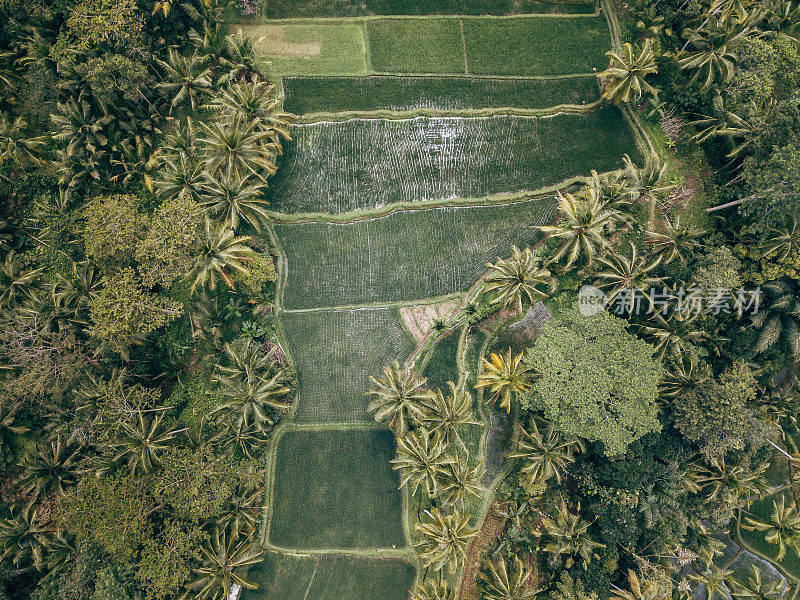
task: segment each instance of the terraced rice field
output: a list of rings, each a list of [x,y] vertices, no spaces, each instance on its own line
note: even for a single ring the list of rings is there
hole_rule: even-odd
[[[273,210],[283,213],[338,213],[377,208],[400,202],[420,202],[453,198],[475,198],[493,194],[534,190],[580,175],[588,175],[590,170],[607,171],[622,167],[622,155],[627,153],[638,160],[640,156],[630,127],[620,111],[613,106],[584,114],[562,114],[550,117],[500,116],[474,119],[425,117],[396,121],[363,119],[296,126],[293,131],[294,142],[288,148],[268,194]]]
[[[415,575],[415,566],[408,561],[349,556],[340,554],[308,555],[270,552],[262,563],[250,573],[249,579],[259,584],[259,591],[245,594],[248,598],[253,597],[282,600],[408,600],[408,592],[413,586]]]
[[[602,69],[611,39],[605,18],[593,13],[566,16],[492,17],[391,17],[336,20],[275,21],[256,19],[239,25],[241,32],[254,40],[261,70],[274,78],[290,75],[363,75],[383,73],[450,74],[529,76],[555,76],[590,72]]]
[[[401,360],[410,354],[414,345],[410,335],[403,330],[396,307],[375,309],[365,308],[346,310],[325,310],[306,312],[284,312],[282,319],[288,344],[299,373],[298,397],[295,420],[301,423],[369,422],[373,419],[366,412],[368,400],[365,394],[369,386],[369,375],[380,373],[382,366],[396,360]]]
[[[404,301],[441,296],[468,289],[485,270],[484,263],[505,255],[512,244],[520,246],[533,244],[540,236],[533,226],[550,223],[555,211],[555,201],[551,195],[506,205],[437,208],[397,212],[384,217],[341,224],[321,222],[300,223],[275,226],[287,257],[288,275],[283,301],[287,309],[303,309],[359,303]]]
[[[393,433],[384,429],[352,429],[348,430],[291,430],[281,437],[278,443],[269,542],[281,548],[297,549],[366,549],[405,545],[402,515],[402,496],[399,490],[399,476],[391,467],[389,461],[394,458],[395,444]]]
[[[579,105],[592,103],[600,99],[600,90],[595,77],[585,76],[557,79],[519,79],[415,76],[393,76],[358,77],[285,77],[283,84],[285,96],[284,109],[294,114],[384,110],[409,111],[424,109],[451,111],[512,107],[523,109],[542,109],[565,104]]]
[[[403,361],[427,345],[405,329],[400,309],[446,301],[456,307],[466,291],[484,271],[484,262],[509,254],[509,245],[531,245],[539,239],[534,226],[550,221],[554,213],[553,191],[590,172],[619,169],[625,152],[641,163],[642,155],[632,125],[618,108],[597,108],[599,92],[593,72],[602,67],[612,39],[605,18],[595,13],[595,3],[579,1],[570,6],[575,15],[501,18],[461,16],[476,12],[487,14],[565,10],[562,4],[531,0],[274,0],[263,5],[260,17],[242,26],[259,41],[260,66],[285,91],[284,109],[301,116],[268,193],[275,221],[268,232],[282,254],[277,310],[288,357],[298,373],[299,389],[291,417],[278,431],[271,451],[262,544],[268,549],[267,559],[249,573],[261,588],[244,592],[243,600],[404,600],[426,571],[418,566],[410,538],[415,516],[389,462],[395,452],[394,437],[367,413],[369,378],[393,360]],[[488,334],[459,325],[417,364],[435,387],[459,377],[470,390],[475,376],[458,358],[476,363]],[[498,439],[512,429],[499,427],[489,442],[487,484],[493,481],[503,463]],[[484,456],[484,426],[465,426],[462,435],[472,457]],[[271,21],[263,17],[356,17],[336,20],[319,19]],[[467,505],[468,513],[479,516],[485,507],[479,498]],[[461,15],[425,18],[401,16],[430,13]],[[476,416],[484,415],[474,394]]]

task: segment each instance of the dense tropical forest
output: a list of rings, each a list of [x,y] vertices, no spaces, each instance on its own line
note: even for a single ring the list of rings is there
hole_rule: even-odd
[[[795,600],[800,584],[800,7],[795,0],[644,0],[625,2],[400,1],[50,0],[0,0],[0,600],[156,600],[187,599],[420,600]]]

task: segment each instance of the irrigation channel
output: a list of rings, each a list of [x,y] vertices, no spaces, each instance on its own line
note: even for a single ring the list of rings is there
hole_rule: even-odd
[[[534,227],[552,220],[555,210],[554,191],[574,184],[593,170],[619,169],[624,152],[641,161],[648,152],[646,139],[631,115],[598,105],[596,90],[585,84],[590,73],[580,72],[552,80],[559,93],[541,93],[545,79],[531,79],[543,97],[552,98],[552,109],[532,113],[521,94],[519,110],[513,108],[513,95],[503,95],[504,109],[478,115],[446,107],[468,105],[475,88],[434,75],[411,82],[397,80],[437,114],[409,114],[416,106],[381,106],[380,98],[369,100],[374,111],[323,113],[309,94],[270,195],[274,223],[267,231],[280,256],[276,307],[282,343],[299,376],[299,390],[289,418],[276,430],[268,462],[262,544],[267,550],[266,560],[249,573],[260,589],[243,593],[243,600],[406,600],[423,573],[413,549],[414,504],[389,462],[395,455],[395,436],[367,413],[369,378],[395,359],[421,368],[440,363],[453,366],[452,379],[469,386],[466,362],[476,362],[487,336],[472,338],[468,328],[453,317],[449,341],[438,345],[454,357],[449,361],[434,356],[435,330],[424,332],[425,315],[453,314],[483,272],[485,262],[508,254],[511,245],[531,245],[538,239]],[[362,98],[365,86],[395,99],[402,90],[391,90],[392,81],[369,82],[327,74],[327,80],[339,93]],[[484,457],[485,427],[471,436],[475,456]],[[475,521],[482,519],[492,488],[487,484],[487,497],[474,506]],[[309,90],[325,90],[326,81],[308,81]],[[608,20],[612,39],[617,40],[613,16]],[[436,94],[447,96],[438,105]],[[485,100],[474,107],[486,110]],[[589,102],[576,101],[585,93]]]

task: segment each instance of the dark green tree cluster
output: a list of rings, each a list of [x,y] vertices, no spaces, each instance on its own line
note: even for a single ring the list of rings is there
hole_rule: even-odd
[[[48,599],[227,598],[233,585],[253,586],[242,574],[263,557],[256,534],[264,501],[262,471],[272,430],[289,409],[295,378],[278,342],[271,311],[276,273],[272,250],[260,235],[267,220],[265,190],[289,131],[286,117],[278,112],[274,88],[255,71],[251,41],[229,33],[225,17],[232,8],[212,2],[157,3],[133,0],[70,0],[0,3],[0,509],[0,596]]]

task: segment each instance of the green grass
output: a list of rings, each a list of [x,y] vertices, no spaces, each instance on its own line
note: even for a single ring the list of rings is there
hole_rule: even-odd
[[[295,421],[310,423],[341,422],[373,422],[366,410],[369,401],[365,394],[369,387],[369,375],[380,375],[382,367],[392,361],[405,359],[413,349],[413,343],[402,327],[397,309],[384,309],[323,311],[303,313],[282,313],[282,319],[289,347],[299,372],[298,405]]]
[[[756,531],[748,531],[742,528],[741,533],[742,540],[748,544],[754,549],[773,559],[777,554],[778,547],[765,541],[763,533]],[[786,501],[789,505],[792,501],[791,492],[787,491],[778,493],[761,500],[755,502],[749,507],[749,512],[767,520],[772,512],[773,500],[779,501],[781,494],[788,494]],[[788,548],[784,557],[778,564],[787,572],[796,578],[800,578],[800,556],[792,549]]]
[[[243,591],[242,600],[407,600],[409,589],[413,586],[415,571],[413,564],[397,559],[374,559],[340,555],[310,556],[284,555],[269,551],[264,561],[249,573],[248,579],[260,585],[257,591]]]
[[[600,17],[560,18],[467,19],[463,22],[469,68],[470,73],[478,74],[535,76],[590,72],[594,68],[600,72],[608,62],[604,55],[612,46],[606,18]]]
[[[362,16],[377,14],[386,15],[457,14],[478,14],[501,15],[515,13],[582,13],[595,11],[595,2],[577,1],[554,2],[535,0],[340,0],[270,0],[262,4],[261,11],[267,16],[273,18],[306,17],[339,17]]]
[[[363,28],[360,23],[279,23],[275,24],[251,24],[241,25],[242,32],[254,40],[259,69],[274,78],[285,74],[308,75],[359,75],[367,73],[366,45]]]
[[[459,19],[436,19],[420,18],[418,19],[382,19],[367,22],[367,30],[372,69],[378,72],[419,73],[465,73],[464,56]]]
[[[620,168],[622,155],[628,153],[641,162],[632,131],[620,111],[614,107],[607,107],[587,114],[562,114],[551,117],[428,118],[424,117],[401,121],[365,120],[319,123],[297,126],[292,131],[294,142],[288,144],[278,173],[273,177],[268,195],[273,209],[285,213],[308,212],[340,213],[362,209],[383,207],[396,202],[412,202],[453,198],[473,198],[493,194],[538,189],[596,169],[600,172]]]
[[[592,103],[600,98],[600,90],[593,76],[561,79],[529,80],[447,77],[369,76],[365,77],[293,77],[284,79],[284,110],[295,114],[322,112],[369,111],[384,109],[399,110],[429,109],[454,110],[511,107],[526,109],[541,109],[563,104]]]
[[[446,382],[451,381],[457,384],[459,377],[457,359],[460,329],[456,329],[437,341],[425,364],[422,373],[428,380],[428,385],[432,388],[440,388],[446,395],[449,389]]]
[[[385,217],[346,224],[312,223],[275,226],[288,260],[288,276],[283,305],[290,309],[302,309],[363,303],[409,300],[440,296],[459,291],[466,291],[485,270],[484,263],[509,254],[512,243],[523,246],[534,242],[539,236],[532,226],[548,223],[554,214],[555,202],[550,196],[531,201],[495,206],[449,207],[397,212]]]
[[[406,546],[402,521],[402,493],[398,490],[400,478],[389,462],[395,455],[395,440],[390,430],[367,430],[290,431],[280,438],[277,451],[272,514],[269,542],[280,547],[296,549],[365,549],[399,547]]]

